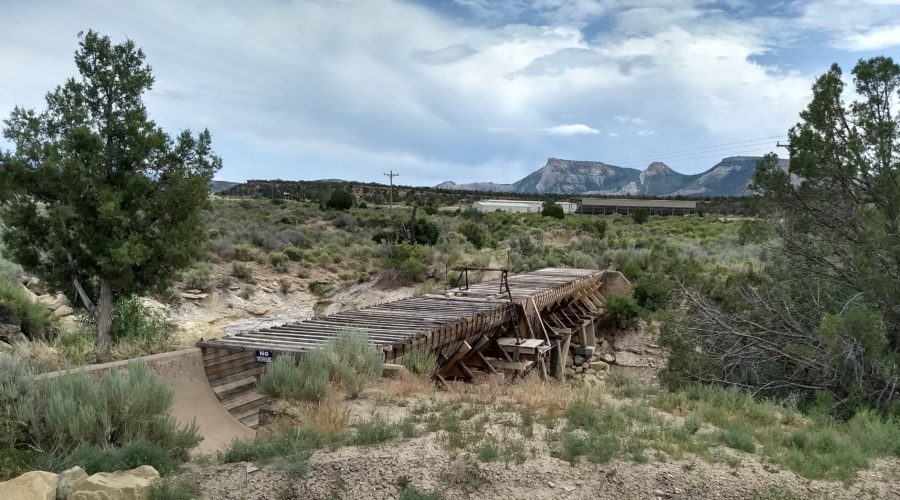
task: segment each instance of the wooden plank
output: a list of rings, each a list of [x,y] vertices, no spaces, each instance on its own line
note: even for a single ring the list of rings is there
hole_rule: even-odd
[[[497,361],[493,361],[492,364],[496,369],[501,370],[518,371],[523,372],[533,365],[535,363],[532,361],[515,362]]]

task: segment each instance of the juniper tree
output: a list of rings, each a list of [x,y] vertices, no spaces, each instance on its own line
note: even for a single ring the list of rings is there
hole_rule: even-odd
[[[900,67],[889,57],[861,60],[852,71],[856,99],[847,104],[843,75],[837,64],[814,82],[812,100],[789,133],[790,170],[781,169],[774,154],[763,159],[755,172],[753,189],[764,197],[777,236],[760,282],[739,287],[730,304],[690,284],[682,282],[680,302],[686,309],[683,324],[669,323],[662,339],[670,350],[669,364],[662,377],[675,381],[689,379],[735,386],[759,395],[793,397],[808,401],[822,393],[831,396],[835,413],[846,415],[865,405],[883,412],[896,411],[900,404],[900,121],[892,108],[900,98]]]
[[[195,136],[184,130],[174,139],[149,119],[143,98],[155,82],[143,51],[130,40],[115,45],[109,38],[92,31],[79,35],[79,47],[74,56],[79,74],[46,94],[46,109],[40,112],[16,107],[5,124],[4,135],[15,148],[0,155],[0,179],[2,238],[12,258],[55,288],[77,298],[96,317],[98,354],[108,350],[114,300],[121,294],[159,290],[170,284],[179,270],[189,265],[201,252],[204,234],[201,210],[208,201],[207,184],[222,164],[211,148],[211,136],[206,130]]]
[[[892,108],[900,98],[900,67],[888,56],[859,61],[852,71],[857,99],[847,105],[842,99],[845,89],[841,69],[836,65],[818,79],[813,88],[813,100],[801,115],[802,121],[789,131],[790,171],[785,173],[770,158],[761,165],[754,178],[755,188],[770,201],[778,216],[782,255],[794,270],[798,270],[810,280],[841,290],[844,300],[858,294],[862,302],[883,316],[887,337],[894,349],[900,351],[900,201],[900,121]]]

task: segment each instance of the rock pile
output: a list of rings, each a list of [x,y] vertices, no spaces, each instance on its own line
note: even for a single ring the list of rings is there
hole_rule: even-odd
[[[589,387],[600,385],[605,381],[609,373],[610,364],[605,360],[611,358],[608,354],[597,351],[590,357],[575,355],[569,355],[565,371],[567,380],[576,385],[583,385]]]
[[[48,292],[44,284],[39,278],[32,276],[22,275],[19,280],[20,284],[30,299],[43,305],[49,309],[57,319],[60,327],[63,331],[71,331],[77,328],[77,319],[74,308],[65,295],[61,293],[52,294]]]
[[[41,471],[29,472],[11,480],[0,483],[0,498],[5,499],[32,500],[142,500],[148,498],[150,491],[161,480],[157,470],[151,466],[145,465],[129,470],[107,473],[98,473],[88,476],[86,472],[78,466],[58,474]]]

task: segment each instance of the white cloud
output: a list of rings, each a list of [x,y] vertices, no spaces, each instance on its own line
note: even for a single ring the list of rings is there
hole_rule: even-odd
[[[614,117],[614,120],[620,123],[624,123],[640,125],[648,123],[647,121],[641,118],[637,117],[633,117],[622,115],[618,115]]]
[[[792,20],[795,28],[801,32],[823,33],[830,39],[831,45],[837,48],[858,51],[880,50],[900,45],[900,0],[816,0],[800,2],[800,16]]]
[[[735,16],[705,0],[523,1],[458,0],[489,23],[448,16],[426,6],[387,0],[359,2],[203,2],[199,0],[107,3],[100,0],[74,0],[70,2],[24,2],[5,5],[0,24],[0,119],[16,104],[41,108],[44,93],[74,72],[75,33],[90,26],[119,40],[128,35],[146,50],[157,84],[147,100],[151,116],[168,129],[209,127],[226,166],[221,178],[273,177],[298,178],[345,177],[375,181],[393,163],[428,183],[449,178],[486,180],[482,172],[491,172],[495,181],[514,181],[521,171],[539,167],[550,154],[598,160],[629,156],[633,149],[673,150],[785,133],[809,98],[812,76],[753,62],[757,56],[771,54],[774,33],[787,31],[788,21]],[[826,32],[831,39],[868,46],[894,39],[892,30],[880,35],[876,28],[890,24],[882,1],[880,20],[849,7],[841,15],[804,3],[797,6],[797,32]],[[837,21],[842,15],[862,28],[846,30]],[[587,35],[586,24],[600,20],[605,28]],[[696,172],[710,165],[681,165]],[[572,140],[571,136],[591,136],[590,141]],[[851,0],[826,0],[831,6]]]
[[[569,124],[565,125],[558,125],[544,129],[549,133],[555,135],[573,136],[576,135],[593,135],[600,134],[600,131],[585,124]]]
[[[900,46],[900,25],[896,25],[877,28],[865,33],[855,33],[847,35],[843,41],[843,45],[851,50],[866,51],[879,50],[892,47]]]

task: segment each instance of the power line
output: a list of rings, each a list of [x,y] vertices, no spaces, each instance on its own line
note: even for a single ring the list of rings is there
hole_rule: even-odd
[[[400,175],[394,173],[391,169],[389,173],[382,174],[389,177],[390,181],[389,199],[390,199],[389,209],[389,213],[392,213],[393,199],[393,178]]]
[[[746,155],[752,153],[756,153],[751,156],[761,156],[773,150],[775,148],[759,146],[752,149],[738,150],[740,151],[728,150],[725,152],[721,152],[709,154],[703,154],[671,160],[667,160],[666,164],[671,163],[673,164],[710,158],[716,158],[721,159],[727,157]],[[615,165],[624,168],[640,168],[645,166],[645,163],[627,163],[625,164]]]
[[[750,145],[747,143],[757,143],[763,141],[770,142],[774,139],[778,139],[788,137],[786,135],[773,136],[734,142],[687,149],[628,157],[611,160],[608,163],[630,161],[648,159],[657,159],[661,157],[668,157],[675,155],[689,153],[697,153],[721,149],[726,149],[730,146],[741,145]]]

